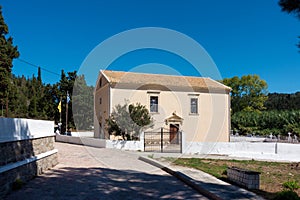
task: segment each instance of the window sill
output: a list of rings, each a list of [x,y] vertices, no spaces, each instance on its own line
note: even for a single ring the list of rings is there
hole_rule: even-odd
[[[150,114],[161,114],[158,112],[150,112]]]
[[[189,113],[190,116],[199,116],[199,113]]]

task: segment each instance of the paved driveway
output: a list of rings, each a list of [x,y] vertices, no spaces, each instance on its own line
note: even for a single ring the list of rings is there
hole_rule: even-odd
[[[22,200],[33,199],[43,199],[47,200],[58,199],[138,199],[207,199],[165,172],[137,159],[138,155],[133,153],[110,149],[104,149],[61,143],[56,143],[56,147],[59,151],[59,163],[56,167],[26,184],[23,188],[8,195],[6,199]]]

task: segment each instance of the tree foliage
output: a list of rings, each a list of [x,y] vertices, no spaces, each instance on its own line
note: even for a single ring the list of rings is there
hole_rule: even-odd
[[[8,116],[8,101],[9,101],[8,97],[9,93],[11,90],[11,85],[12,79],[11,81],[12,75],[11,73],[12,69],[12,60],[19,57],[19,53],[17,48],[18,47],[13,45],[13,38],[11,37],[7,37],[8,32],[9,34],[8,27],[5,22],[2,13],[2,8],[0,5],[0,59],[0,89],[1,87],[0,94],[0,102],[3,106],[5,101],[6,109],[6,116]]]
[[[93,110],[94,110],[93,103],[93,99],[94,99],[93,95],[94,87],[90,86],[87,85],[85,79],[84,75],[78,75],[76,79],[75,83],[74,83],[72,99],[72,111],[74,119],[74,120],[77,130],[86,130],[90,129],[93,124],[93,119],[94,115]]]
[[[87,86],[84,76],[77,76],[76,71],[67,73],[67,76],[62,70],[61,78],[58,83],[50,84],[44,84],[42,81],[41,70],[39,67],[38,72],[38,77],[33,76],[30,78],[12,76],[10,90],[8,97],[9,101],[8,117],[53,120],[57,125],[60,121],[60,114],[57,107],[61,98],[62,101],[62,106],[61,121],[63,125],[63,131],[66,130],[65,124],[66,120],[66,105],[67,91],[70,95],[70,101],[68,105],[68,128],[83,130],[89,130],[93,124],[93,92],[94,88],[91,86]],[[75,101],[76,112],[73,119],[73,111],[72,106],[74,97]],[[80,88],[73,96],[73,85],[75,85],[77,89]],[[74,121],[74,117],[77,122],[76,127]],[[74,81],[78,79],[78,81]]]
[[[300,0],[280,0],[279,3],[279,4],[282,9],[282,11],[292,14],[295,14],[300,20]],[[299,49],[300,47],[300,41],[297,46],[298,46]]]
[[[235,113],[241,111],[261,111],[265,109],[264,104],[267,99],[267,83],[263,80],[257,75],[247,75],[240,78],[236,76],[232,78],[227,78],[223,79],[222,83],[232,88],[231,94],[231,105],[232,113]]]
[[[122,139],[131,140],[135,140],[139,138],[139,133],[140,135],[141,131],[147,127],[152,127],[153,125],[153,120],[147,108],[139,103],[133,104],[128,105],[127,101],[124,105],[119,105],[121,104],[116,105],[111,114],[111,115],[106,121],[108,133],[114,135],[120,135],[124,138]]]
[[[300,0],[280,0],[279,3],[279,4],[284,12],[291,13],[295,14],[299,19],[300,17]]]
[[[225,78],[223,81],[224,84],[232,88],[231,95],[231,128],[235,131],[237,131],[242,134],[256,133],[262,135],[277,134],[285,135],[289,132],[298,135],[300,134],[300,92],[293,94],[283,94],[273,93],[267,94],[267,83],[256,75],[248,75],[240,78],[236,76],[232,78]]]
[[[300,92],[296,92],[298,93],[290,94],[273,93],[269,93],[268,95],[268,99],[265,103],[265,106],[267,110],[300,110]]]
[[[232,129],[240,133],[245,134],[250,133],[254,133],[262,135],[267,135],[271,134],[279,135],[277,134],[286,135],[290,132],[299,136],[300,132],[300,110],[288,111],[284,111],[272,110],[274,111],[252,112],[238,112],[233,114],[231,119],[232,121]]]

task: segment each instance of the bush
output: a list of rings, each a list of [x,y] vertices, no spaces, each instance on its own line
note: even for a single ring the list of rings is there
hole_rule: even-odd
[[[283,185],[282,185],[284,189],[291,191],[294,191],[300,188],[300,187],[297,181],[290,181],[283,183]]]
[[[286,191],[282,191],[278,193],[277,192],[276,198],[275,196],[274,200],[300,200],[300,199],[296,192],[288,190],[284,190]]]

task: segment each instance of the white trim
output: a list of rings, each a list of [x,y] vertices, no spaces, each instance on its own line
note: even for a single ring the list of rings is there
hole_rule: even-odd
[[[149,103],[149,113],[152,114],[158,114],[160,110],[159,108],[160,102],[160,93],[147,93],[148,95],[148,100],[147,100]],[[157,112],[152,112],[151,109],[151,97],[157,97]]]
[[[15,163],[11,163],[4,166],[1,166],[0,169],[0,174],[7,171],[14,169],[19,167],[41,159],[49,156],[54,154],[58,152],[58,150],[57,149],[53,149],[55,150],[48,151],[44,153],[42,153],[36,156],[31,157],[21,161],[19,161]]]
[[[192,95],[194,96],[190,95],[189,98],[189,115],[196,116],[200,115],[199,114],[199,95]],[[192,113],[192,99],[196,99],[197,101],[197,105],[196,103],[197,107],[197,112],[196,113]]]

